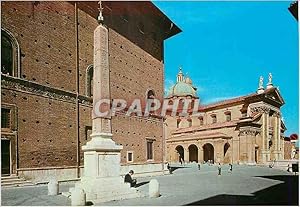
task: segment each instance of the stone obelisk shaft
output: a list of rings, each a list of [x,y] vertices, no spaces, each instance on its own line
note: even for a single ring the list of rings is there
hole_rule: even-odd
[[[94,110],[92,123],[93,133],[104,133],[111,134],[111,118],[109,114],[104,117],[94,112],[100,109],[101,113],[109,110],[109,104],[104,103],[99,106],[96,104],[103,100],[110,100],[110,82],[108,52],[108,30],[104,25],[100,24],[94,31],[94,70],[93,97],[93,110]],[[98,109],[94,107],[100,107]]]

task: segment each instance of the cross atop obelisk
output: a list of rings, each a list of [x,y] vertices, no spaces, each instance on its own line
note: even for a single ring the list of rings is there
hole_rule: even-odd
[[[102,12],[103,11],[102,2],[101,0],[98,2],[99,6],[98,11],[99,9],[99,14],[97,18],[98,23],[101,24],[102,24],[104,20]]]

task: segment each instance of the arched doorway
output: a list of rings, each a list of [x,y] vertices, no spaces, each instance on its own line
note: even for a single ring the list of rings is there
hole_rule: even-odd
[[[178,162],[182,161],[180,160],[184,161],[184,148],[180,145],[175,148],[177,152],[178,158]]]
[[[222,162],[226,163],[230,163],[231,162],[230,158],[230,154],[228,149],[230,148],[230,144],[229,143],[225,143],[224,146],[224,161]]]
[[[204,161],[207,162],[208,160],[212,160],[213,164],[214,162],[214,148],[212,144],[208,143],[204,145],[203,148],[203,153]]]
[[[194,162],[198,162],[198,149],[196,145],[193,144],[188,147],[189,151],[189,161],[191,162],[196,161]]]

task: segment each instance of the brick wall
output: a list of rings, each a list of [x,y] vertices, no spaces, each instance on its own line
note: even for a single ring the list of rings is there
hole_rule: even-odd
[[[52,88],[56,88],[71,94],[75,95],[76,85],[76,63],[75,59],[76,51],[74,4],[67,2],[1,2],[2,10],[2,26],[13,34],[19,43],[21,51],[21,78],[26,81],[31,81]],[[19,124],[18,133],[18,144],[19,168],[58,166],[76,166],[77,141],[76,134],[76,105],[74,101],[64,101],[47,96],[42,96],[38,93],[33,92],[29,93],[22,90],[15,91],[8,88],[2,88],[2,103],[15,104],[18,110],[17,120]],[[111,90],[112,98],[125,98],[129,100],[137,97],[144,98],[148,89],[153,89],[158,98],[163,98],[163,87],[162,38],[158,35],[157,40],[148,40],[153,36],[153,32],[160,30],[151,20],[151,16],[143,19],[147,33],[137,33],[138,15],[131,16],[125,27],[123,23],[122,14],[109,13],[106,9],[106,22],[109,29],[109,58],[111,77]],[[126,151],[134,151],[134,163],[141,163],[146,162],[146,137],[154,138],[154,162],[162,161],[162,148],[163,126],[161,120],[153,118],[145,119],[130,117],[119,116],[113,117],[112,125],[115,141],[124,147],[121,156],[122,163],[126,163]],[[78,20],[79,86],[80,95],[86,95],[86,68],[93,63],[93,32],[97,25],[94,14],[90,11],[89,3],[79,3]],[[80,147],[86,143],[89,139],[91,123],[91,105],[80,105]],[[46,90],[41,86],[38,90]]]

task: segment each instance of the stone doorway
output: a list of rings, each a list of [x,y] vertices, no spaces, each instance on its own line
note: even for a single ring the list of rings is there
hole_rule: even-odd
[[[11,171],[10,152],[10,140],[2,139],[1,140],[1,174],[4,175],[9,175],[11,174],[10,170]]]
[[[230,144],[228,142],[224,144],[224,158],[223,163],[230,163],[231,161],[231,157],[229,149],[230,148]]]
[[[256,163],[258,163],[258,147],[255,147],[255,151],[254,158]]]
[[[196,161],[194,162],[198,162],[198,149],[196,145],[193,144],[188,147],[189,151],[189,161],[191,162]]]
[[[204,160],[206,163],[209,159],[210,160],[214,163],[214,148],[212,144],[208,143],[204,145],[203,148],[203,154]]]

